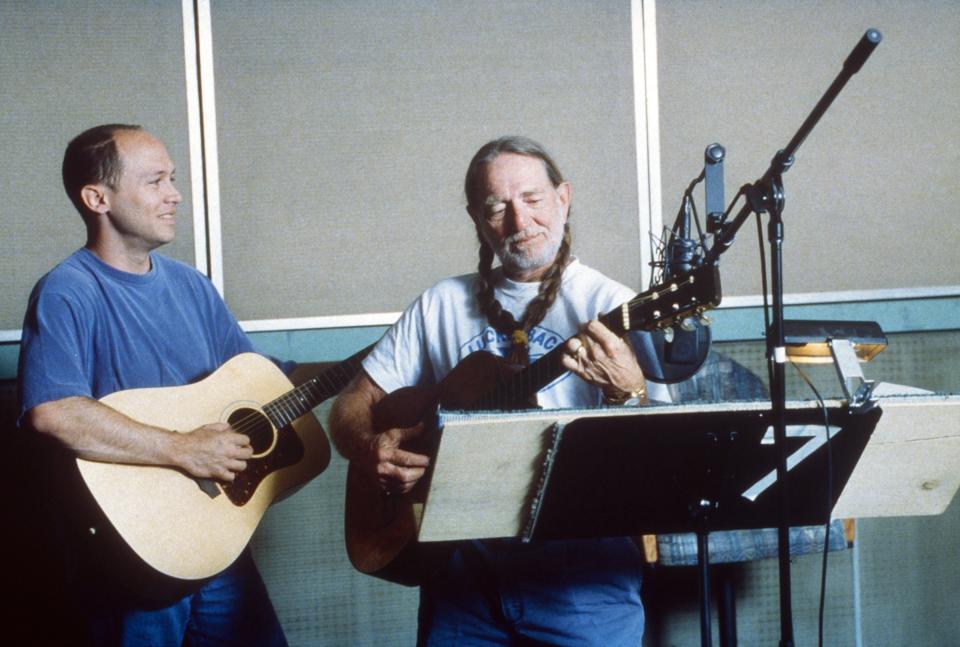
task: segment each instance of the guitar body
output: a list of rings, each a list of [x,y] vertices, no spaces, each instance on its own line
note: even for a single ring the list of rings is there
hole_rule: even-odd
[[[351,462],[347,473],[345,508],[345,537],[348,556],[352,564],[358,571],[392,582],[410,586],[418,585],[425,565],[420,559],[425,549],[415,541],[429,485],[430,471],[407,494],[385,494],[375,479]],[[425,430],[423,436],[402,447],[422,454],[435,455],[435,444],[438,439],[434,417],[438,404],[449,410],[458,409],[469,410],[475,408],[478,395],[508,381],[519,368],[485,351],[476,351],[465,358],[437,386],[407,387],[391,392],[376,404],[373,411],[374,427],[381,432],[393,428],[411,427],[423,421]]]
[[[415,539],[423,506],[424,478],[419,482],[412,492],[402,495],[386,495],[375,480],[352,463],[348,467],[345,508],[345,539],[349,558],[354,567],[360,572],[396,583],[411,586],[419,585],[420,573],[418,546]]]
[[[291,382],[269,359],[248,352],[234,357],[206,379],[194,384],[177,387],[137,389],[115,392],[100,401],[138,421],[186,433],[208,423],[223,421],[246,428],[255,423],[251,439],[254,455],[232,485],[193,477],[175,468],[108,463],[76,459],[81,477],[107,519],[126,544],[146,565],[167,576],[187,580],[200,580],[215,575],[230,565],[242,552],[267,509],[278,497],[320,474],[330,462],[330,449],[326,434],[313,414],[309,412],[277,430],[262,413],[263,405],[291,391]]]

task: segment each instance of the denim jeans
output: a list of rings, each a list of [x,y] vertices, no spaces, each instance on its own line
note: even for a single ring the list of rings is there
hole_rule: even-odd
[[[530,645],[640,647],[643,632],[644,616],[640,594],[642,559],[639,551],[630,539],[622,538],[553,541],[526,545],[516,540],[477,541],[460,544],[443,566],[421,586],[418,644],[423,646]]]
[[[285,647],[287,643],[264,585],[247,549],[236,562],[197,591],[167,606],[158,607],[133,599],[121,590],[94,585],[81,586],[79,605],[87,626],[91,643],[96,646],[149,647],[248,647],[254,645],[266,647]]]

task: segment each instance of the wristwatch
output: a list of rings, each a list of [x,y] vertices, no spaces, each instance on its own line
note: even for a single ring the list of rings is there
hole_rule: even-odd
[[[628,391],[622,391],[618,390],[612,393],[604,391],[604,402],[611,405],[634,406],[640,406],[648,403],[648,397],[645,383],[635,389]]]

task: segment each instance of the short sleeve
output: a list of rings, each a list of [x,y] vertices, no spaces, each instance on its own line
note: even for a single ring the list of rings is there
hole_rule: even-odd
[[[406,386],[428,384],[434,381],[427,355],[424,341],[425,335],[425,328],[423,312],[423,297],[421,296],[406,309],[398,320],[388,331],[363,362],[363,368],[374,382],[387,393]]]
[[[45,402],[76,396],[92,397],[92,380],[89,354],[92,318],[79,301],[57,291],[42,289],[42,283],[35,290],[30,300],[24,322],[21,346],[20,363],[18,371],[20,388],[21,416],[34,407]]]

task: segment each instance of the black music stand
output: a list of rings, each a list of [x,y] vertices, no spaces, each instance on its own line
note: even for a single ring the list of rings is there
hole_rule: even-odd
[[[776,479],[778,452],[772,441],[773,416],[769,407],[723,410],[693,407],[689,412],[621,416],[583,417],[555,427],[552,450],[548,452],[537,490],[532,497],[523,538],[529,540],[692,532],[698,535],[702,645],[711,644],[707,538],[710,531],[777,527],[781,515],[778,483]],[[786,413],[789,488],[804,495],[790,497],[789,526],[825,525],[881,414],[879,407],[857,412],[839,403],[827,409],[831,440],[828,446],[823,411],[815,408],[790,409]]]

